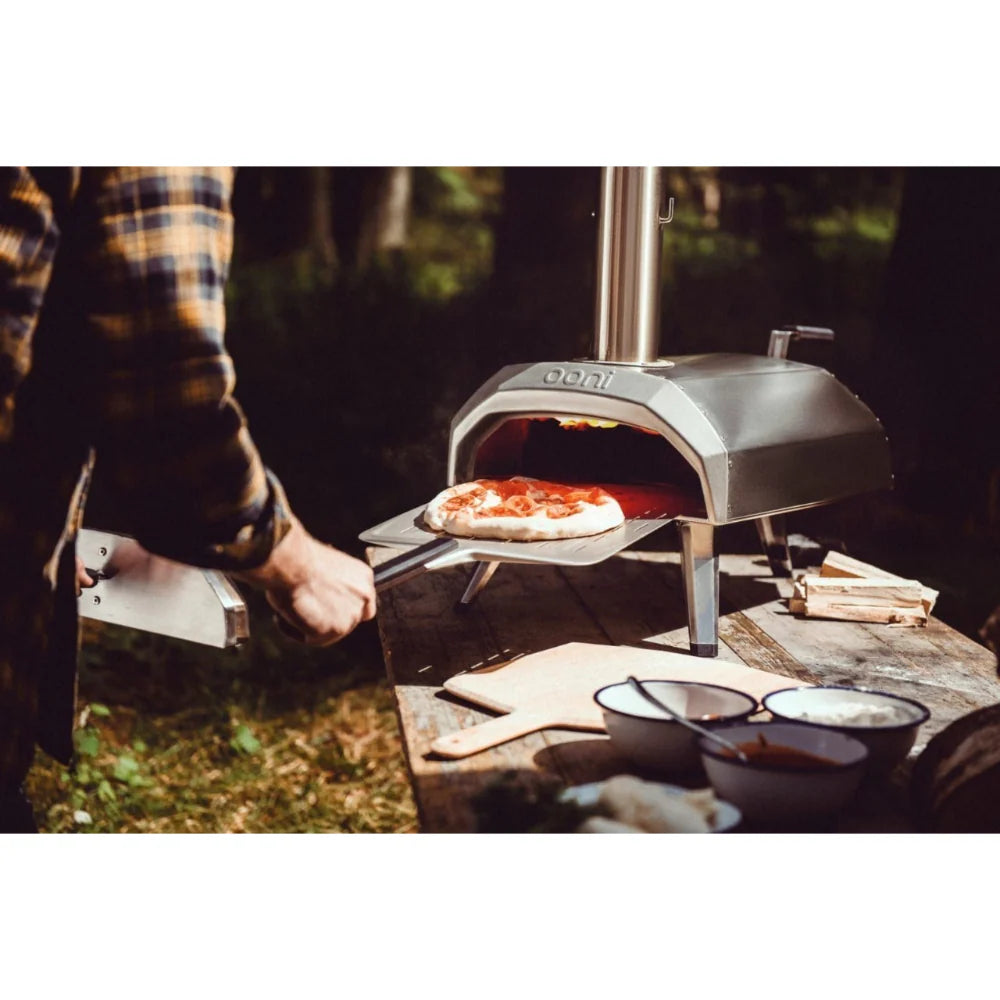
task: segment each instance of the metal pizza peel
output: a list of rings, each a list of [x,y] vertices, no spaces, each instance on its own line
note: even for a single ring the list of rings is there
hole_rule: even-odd
[[[361,533],[360,540],[373,545],[407,548],[402,554],[379,565],[375,570],[375,586],[377,590],[389,589],[426,572],[466,563],[479,563],[475,591],[462,599],[467,602],[478,591],[498,564],[504,562],[549,565],[581,566],[595,564],[612,556],[670,522],[666,517],[629,517],[620,527],[598,534],[574,538],[539,541],[509,541],[460,537],[436,533],[424,525],[423,514],[427,505],[422,505]]]

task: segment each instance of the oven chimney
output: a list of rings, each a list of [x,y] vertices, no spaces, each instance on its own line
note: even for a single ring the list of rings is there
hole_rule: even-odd
[[[603,171],[598,249],[594,344],[594,359],[604,363],[644,366],[668,364],[658,359],[659,345],[660,268],[662,244],[661,226],[672,218],[672,198],[667,218],[661,215],[661,172],[659,167],[604,167]]]

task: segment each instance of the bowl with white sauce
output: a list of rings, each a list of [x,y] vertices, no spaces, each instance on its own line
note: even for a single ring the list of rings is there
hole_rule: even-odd
[[[904,760],[915,742],[920,726],[928,720],[931,713],[923,704],[912,699],[868,688],[827,685],[781,689],[764,697],[762,705],[777,720],[830,729],[860,740],[869,750],[869,773],[885,774]]]

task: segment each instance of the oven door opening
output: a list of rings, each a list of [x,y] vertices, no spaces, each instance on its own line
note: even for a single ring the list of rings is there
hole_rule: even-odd
[[[620,501],[627,517],[647,516],[654,507],[656,516],[705,519],[706,509],[698,474],[660,433],[631,425],[587,417],[545,416],[519,416],[506,419],[484,439],[475,455],[473,479],[523,476],[567,484],[601,485]]]

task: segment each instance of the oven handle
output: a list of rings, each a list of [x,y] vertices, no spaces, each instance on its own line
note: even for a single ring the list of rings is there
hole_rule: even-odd
[[[806,339],[828,341],[833,341],[835,336],[833,329],[799,325],[790,325],[771,331],[767,355],[771,357],[786,358],[790,342],[794,340]]]
[[[452,537],[437,538],[408,551],[381,564],[374,570],[374,584],[377,591],[388,589],[405,582],[425,572],[430,562],[459,548],[459,539]]]

